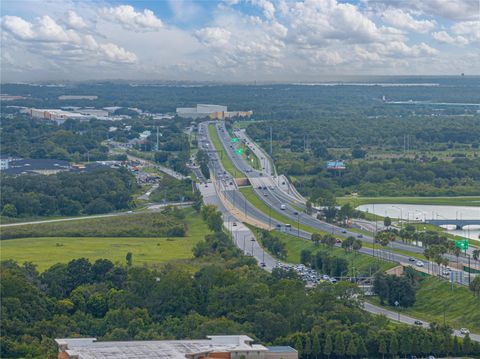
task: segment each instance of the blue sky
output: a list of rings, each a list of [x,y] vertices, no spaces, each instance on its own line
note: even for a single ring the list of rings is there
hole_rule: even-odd
[[[206,1],[169,0],[161,1],[85,1],[73,0],[17,1],[3,1],[1,12],[2,42],[2,81],[113,79],[216,81],[320,81],[326,77],[346,75],[411,75],[480,74],[480,23],[479,0],[361,0],[353,1],[329,0],[232,0]]]

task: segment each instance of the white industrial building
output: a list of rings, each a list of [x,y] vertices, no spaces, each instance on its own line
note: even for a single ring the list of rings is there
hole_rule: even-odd
[[[161,359],[205,359],[209,358],[236,359],[298,359],[298,352],[289,346],[269,347],[258,344],[253,344],[253,339],[245,335],[214,335],[202,340],[165,340],[143,341],[98,341],[94,338],[72,338],[55,340],[58,346],[59,353],[58,357],[62,359],[103,359],[138,358]]]
[[[227,112],[227,106],[206,104],[197,104],[196,107],[178,108],[176,110],[177,116],[185,118],[194,118],[192,119],[208,117],[215,113],[220,113]]]

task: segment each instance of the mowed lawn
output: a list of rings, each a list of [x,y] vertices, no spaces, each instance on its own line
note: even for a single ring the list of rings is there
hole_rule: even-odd
[[[341,197],[337,198],[339,205],[350,203],[356,207],[365,204],[369,204],[373,203],[378,204],[397,204],[440,205],[463,206],[480,206],[480,196],[463,196],[441,197],[369,197],[353,197]]]
[[[208,227],[197,214],[191,214],[187,218],[189,229],[186,237],[163,238],[117,237],[53,237],[25,238],[6,240],[1,241],[1,260],[11,259],[21,263],[28,261],[38,265],[38,270],[42,271],[59,262],[65,263],[73,259],[84,257],[93,261],[100,258],[105,258],[114,262],[125,263],[125,257],[128,252],[133,253],[133,265],[155,265],[176,260],[183,260],[193,258],[192,249],[206,234],[210,233]]]
[[[216,151],[218,151],[221,162],[226,171],[234,178],[240,178],[244,177],[241,171],[238,169],[236,167],[227,154],[219,138],[216,128],[214,124],[210,124],[208,127],[209,134]]]

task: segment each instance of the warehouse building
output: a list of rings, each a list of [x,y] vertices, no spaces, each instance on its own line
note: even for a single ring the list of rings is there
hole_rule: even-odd
[[[196,107],[178,108],[177,107],[176,112],[177,116],[184,118],[189,118],[196,119],[200,118],[221,119],[229,118],[238,116],[241,117],[249,117],[254,113],[251,111],[228,111],[227,106],[207,104],[197,104]]]
[[[253,339],[245,335],[232,335],[220,336],[214,335],[202,340],[169,340],[147,341],[98,341],[94,338],[87,338],[55,339],[59,349],[58,359],[123,359],[132,358],[167,359],[205,359],[209,358],[226,359],[298,359],[298,354],[293,348],[286,346],[267,347],[259,344],[253,344]]]

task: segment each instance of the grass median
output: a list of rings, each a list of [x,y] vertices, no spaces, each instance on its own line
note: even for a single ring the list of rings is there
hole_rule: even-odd
[[[244,177],[242,173],[233,163],[230,159],[225,150],[218,136],[217,130],[214,124],[209,124],[208,129],[210,138],[216,150],[219,154],[220,159],[223,166],[226,171],[234,178],[240,178]]]
[[[266,215],[272,218],[285,224],[291,224],[293,233],[297,228],[297,222],[294,220],[286,216],[281,214],[267,206],[257,195],[252,187],[243,187],[239,189],[239,190],[251,204]],[[300,224],[299,228],[307,232],[324,234],[326,233],[312,227]]]

